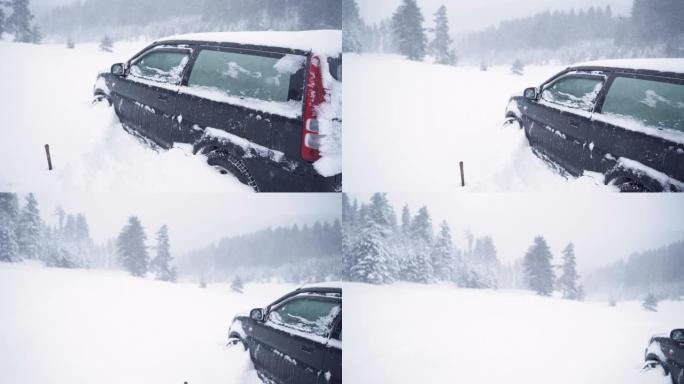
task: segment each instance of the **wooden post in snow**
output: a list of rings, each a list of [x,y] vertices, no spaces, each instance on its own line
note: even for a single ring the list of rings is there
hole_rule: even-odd
[[[463,161],[460,161],[459,164],[460,169],[461,185],[463,187],[465,186],[464,175],[464,165]]]
[[[51,170],[53,169],[52,165],[50,152],[49,149],[49,144],[45,144],[45,150],[47,158],[48,165],[48,169]]]

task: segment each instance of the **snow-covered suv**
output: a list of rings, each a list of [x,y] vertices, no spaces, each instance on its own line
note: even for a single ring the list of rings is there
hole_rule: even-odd
[[[206,155],[208,163],[223,173],[233,174],[243,183],[258,191],[339,191],[341,187],[341,164],[330,164],[327,153],[333,157],[332,163],[341,162],[341,30],[320,30],[292,32],[229,32],[192,34],[168,37],[156,41],[124,63],[114,64],[109,72],[98,75],[94,90],[96,100],[108,100],[126,129],[166,150],[176,143],[193,144],[193,153]]]
[[[644,368],[654,368],[661,365],[665,375],[669,373],[673,384],[684,384],[684,329],[675,329],[670,332],[669,337],[665,334],[659,335],[654,335],[650,340],[645,352],[645,363]]]
[[[327,286],[310,286],[298,289],[285,295],[264,308],[257,308],[250,311],[249,315],[239,315],[234,318],[229,330],[229,345],[241,344],[249,350],[250,356],[259,375],[265,382],[279,384],[307,384],[342,383],[342,287]]]
[[[684,191],[684,59],[628,59],[598,61],[572,65],[543,83],[540,87],[525,89],[523,96],[512,97],[506,110],[507,123],[515,123],[522,127],[535,153],[556,163],[572,175],[581,176],[586,170],[604,174],[604,183],[618,186],[621,191]]]

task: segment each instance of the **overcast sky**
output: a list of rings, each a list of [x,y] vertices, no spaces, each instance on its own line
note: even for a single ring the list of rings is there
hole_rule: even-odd
[[[404,203],[408,203],[413,215],[423,205],[427,205],[436,230],[441,220],[448,220],[456,244],[462,248],[465,244],[462,233],[469,228],[475,236],[491,235],[497,248],[499,260],[510,262],[524,255],[536,235],[543,235],[549,243],[556,263],[560,262],[561,251],[570,240],[575,244],[579,271],[585,271],[608,264],[632,253],[666,245],[672,242],[684,239],[684,220],[680,217],[684,209],[684,196],[677,194],[541,194],[489,194],[483,193],[441,194],[419,193],[388,193],[388,198],[393,204],[399,218]],[[371,194],[351,194],[350,197],[367,201]]]
[[[67,213],[84,213],[90,226],[91,236],[96,242],[103,242],[116,236],[127,222],[129,216],[138,215],[145,229],[149,240],[154,240],[154,234],[162,224],[167,224],[169,228],[172,251],[177,256],[190,250],[202,248],[223,237],[252,232],[270,226],[312,223],[319,219],[332,221],[340,217],[341,197],[337,194],[278,193],[274,194],[193,194],[175,193],[135,195],[131,194],[47,194],[41,193],[36,195],[42,216],[48,223],[55,225],[57,221],[53,213],[57,205],[61,204]],[[22,195],[21,200],[23,205],[24,199]]]
[[[628,15],[631,8],[632,0],[417,0],[428,25],[432,25],[433,14],[439,6],[443,4],[447,7],[451,31],[456,34],[478,31],[499,23],[500,21],[528,16],[548,10],[563,10],[587,8],[591,6],[600,7],[610,5],[614,14]],[[362,18],[368,23],[376,23],[385,18],[391,16],[402,0],[357,0]]]

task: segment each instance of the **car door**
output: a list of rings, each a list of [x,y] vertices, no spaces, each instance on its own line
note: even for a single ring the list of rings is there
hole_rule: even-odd
[[[178,90],[184,68],[187,63],[191,53],[190,48],[181,48],[173,46],[157,46],[149,49],[131,60],[124,76],[117,80],[113,92],[113,103],[122,122],[127,126],[134,129],[164,148],[169,148],[172,144],[171,134]]]
[[[616,74],[610,83],[604,98],[599,104],[593,120],[594,141],[599,151],[609,153],[615,158],[621,157],[633,160],[664,173],[679,180],[684,180],[684,142],[675,140],[677,136],[684,137],[684,80],[644,75],[624,74]]]
[[[305,56],[260,50],[235,48],[219,46],[200,46],[193,60],[180,92],[177,115],[182,116],[181,129],[176,132],[176,141],[192,142],[208,127],[222,130],[267,148],[277,150],[292,158],[298,157],[302,126],[301,118]]]
[[[538,101],[532,101],[528,105],[523,123],[527,132],[531,144],[560,164],[573,175],[581,175],[592,155],[591,132],[591,115],[596,99],[604,84],[605,77],[598,74],[576,73],[569,73],[558,78],[543,86]]]
[[[340,311],[331,335],[326,346],[323,364],[318,382],[320,384],[326,384],[330,383],[335,384],[342,384],[342,314]]]
[[[256,367],[279,384],[316,384],[323,364],[327,339],[334,321],[341,310],[341,300],[337,298],[309,294],[296,296],[279,303],[270,310],[266,322],[255,325],[252,331],[252,357]]]

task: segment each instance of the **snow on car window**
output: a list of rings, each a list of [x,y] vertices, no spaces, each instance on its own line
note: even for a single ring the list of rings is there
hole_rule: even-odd
[[[556,81],[542,91],[542,98],[550,102],[562,105],[567,107],[589,111],[593,109],[594,102],[603,85],[603,81],[599,78],[567,76]]]
[[[673,129],[684,132],[684,84],[668,83],[669,82],[623,77],[616,77],[607,93],[602,109],[603,114],[634,120],[645,126]]]
[[[134,76],[153,81],[174,84],[179,84],[181,79],[183,70],[188,61],[190,52],[172,51],[158,50],[148,53],[131,65],[130,73]]]
[[[304,66],[306,59],[306,57],[299,55],[293,55],[289,54],[284,56],[274,64],[273,68],[280,73],[287,74],[294,74]]]
[[[229,95],[244,98],[250,98],[268,101],[277,101],[284,102],[288,100],[291,76],[291,72],[286,71],[282,72],[276,68],[281,60],[285,60],[289,65],[287,69],[292,68],[291,59],[279,58],[258,55],[206,50],[201,50],[193,66],[188,82],[189,87],[210,89],[222,92]]]
[[[287,302],[271,312],[269,316],[268,320],[276,324],[280,325],[300,331],[324,337],[328,335],[332,323],[341,310],[340,304],[336,302],[306,298],[298,298]]]

